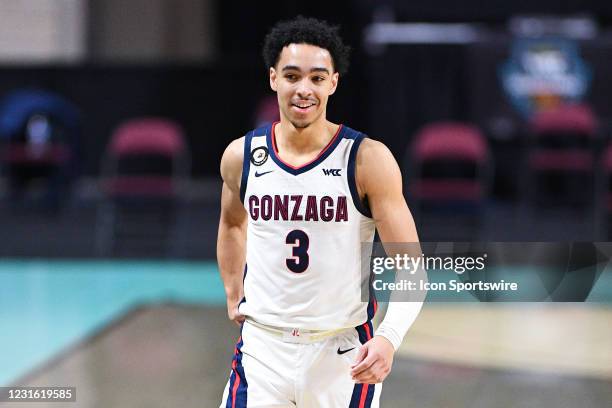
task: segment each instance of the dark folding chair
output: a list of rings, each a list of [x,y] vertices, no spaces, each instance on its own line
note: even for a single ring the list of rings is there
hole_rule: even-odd
[[[592,203],[595,186],[594,176],[597,123],[595,116],[587,105],[569,104],[535,113],[530,122],[530,129],[526,151],[527,156],[525,170],[522,177],[524,181],[526,198],[533,205],[537,206],[542,204],[583,205]]]
[[[166,256],[172,253],[173,234],[182,192],[181,186],[189,179],[190,161],[182,130],[178,125],[171,121],[159,118],[143,118],[130,120],[117,128],[112,137],[102,162],[101,181],[101,188],[105,197],[99,209],[97,227],[97,252],[101,255],[125,255]]]
[[[441,122],[427,125],[418,132],[411,147],[411,160],[412,176],[407,187],[408,195],[414,202],[415,216],[424,231],[434,231],[433,224],[449,227],[434,234],[436,239],[457,239],[472,238],[479,232],[490,182],[490,156],[485,138],[477,128],[469,124],[449,122]],[[428,217],[432,212],[436,216]]]

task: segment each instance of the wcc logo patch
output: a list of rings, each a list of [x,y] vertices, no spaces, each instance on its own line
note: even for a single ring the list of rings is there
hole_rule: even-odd
[[[327,176],[341,176],[341,169],[322,169],[323,173]]]
[[[267,148],[263,146],[261,146],[252,150],[250,160],[252,164],[256,166],[260,166],[266,162],[269,156],[269,153]]]

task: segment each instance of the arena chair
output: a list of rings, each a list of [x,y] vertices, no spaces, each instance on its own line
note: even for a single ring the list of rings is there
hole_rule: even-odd
[[[542,204],[582,205],[592,203],[595,186],[594,177],[597,130],[597,121],[593,112],[586,104],[567,104],[555,108],[536,112],[530,120],[525,152],[526,156],[524,171],[522,176],[526,199],[536,207]]]
[[[113,134],[102,161],[101,170],[101,188],[104,197],[98,209],[96,241],[97,253],[102,256],[170,256],[173,252],[174,232],[184,184],[188,181],[190,169],[190,157],[181,127],[170,120],[150,117],[130,120],[120,125]]]
[[[0,157],[7,180],[10,202],[14,208],[33,205],[37,209],[40,203],[36,194],[37,182],[42,181],[42,207],[49,210],[59,210],[62,204],[69,198],[70,188],[78,174],[80,165],[79,142],[81,122],[80,113],[77,107],[60,95],[43,90],[25,89],[11,92],[0,101],[0,139],[2,139],[2,149]]]
[[[486,140],[478,128],[469,124],[453,122],[436,122],[423,127],[416,135],[410,150],[409,166],[412,170],[407,190],[407,195],[412,203],[418,224],[423,225],[422,231],[429,230],[435,240],[472,239],[479,233],[490,186],[490,155]],[[436,224],[445,228],[435,228]],[[435,216],[427,217],[433,212]]]

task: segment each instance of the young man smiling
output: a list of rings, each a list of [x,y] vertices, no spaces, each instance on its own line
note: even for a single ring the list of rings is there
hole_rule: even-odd
[[[348,50],[335,28],[322,21],[300,17],[277,24],[266,37],[263,53],[272,90],[277,92],[281,121],[249,132],[229,145],[221,161],[223,187],[217,251],[220,270],[226,292],[229,318],[242,326],[221,407],[378,407],[382,382],[390,372],[394,354],[421,307],[421,303],[390,303],[384,319],[375,334],[371,322],[377,307],[375,298],[362,302],[361,287],[369,278],[361,273],[361,243],[372,242],[376,228],[383,242],[417,242],[418,238],[413,220],[402,194],[401,173],[393,156],[382,143],[366,138],[362,133],[327,120],[326,107],[348,65]]]

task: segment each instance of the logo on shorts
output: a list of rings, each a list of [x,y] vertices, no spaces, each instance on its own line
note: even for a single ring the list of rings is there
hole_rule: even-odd
[[[266,162],[269,156],[269,154],[268,149],[264,146],[260,146],[253,150],[252,149],[250,160],[252,164],[256,166],[260,166]]]
[[[354,349],[356,348],[354,347],[348,349],[342,350],[341,351],[340,346],[337,351],[337,354],[341,355],[346,353]]]

